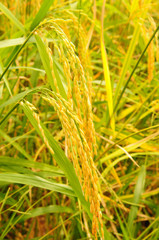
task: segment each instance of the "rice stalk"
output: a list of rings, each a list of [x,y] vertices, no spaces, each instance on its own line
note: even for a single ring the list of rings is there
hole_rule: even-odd
[[[96,153],[96,140],[93,119],[91,99],[91,78],[88,66],[86,47],[83,36],[82,28],[80,26],[79,51],[79,56],[76,55],[74,44],[69,40],[61,26],[61,22],[66,22],[64,26],[66,29],[66,23],[70,23],[72,21],[73,25],[77,27],[77,19],[72,17],[74,16],[70,14],[72,18],[69,22],[62,19],[55,19],[52,17],[43,21],[35,34],[40,36],[45,45],[47,54],[49,56],[51,73],[54,81],[56,92],[42,93],[42,97],[54,107],[57,112],[65,134],[65,151],[68,157],[73,163],[81,184],[86,200],[89,200],[90,204],[90,210],[93,215],[92,228],[92,233],[97,240],[97,233],[99,229],[99,221],[101,228],[102,236],[104,236],[102,218],[102,214],[100,208],[100,196],[98,186],[98,177],[95,164],[93,158]],[[56,41],[53,41],[53,45],[57,52],[59,57],[59,60],[64,70],[66,83],[67,83],[67,99],[63,98],[60,92],[58,80],[56,77],[55,70],[53,66],[54,63],[52,58],[53,54],[52,50],[49,46],[46,37],[48,34],[52,36],[56,33]],[[33,111],[33,115],[37,122],[45,143],[52,153],[53,153],[42,130],[40,123],[39,116],[35,113],[35,109],[31,107]],[[27,103],[29,107],[31,103]]]
[[[63,127],[67,141],[67,149],[69,159],[71,159],[74,165],[74,167],[79,178],[86,200],[89,200],[91,207],[90,211],[93,213],[93,217],[92,234],[96,236],[98,228],[98,219],[102,226],[102,217],[100,207],[100,199],[98,187],[98,178],[95,165],[92,157],[92,153],[88,144],[84,133],[83,128],[84,123],[81,121],[76,113],[72,112],[71,106],[68,102],[61,98],[60,94],[56,94],[56,98],[52,96],[47,95],[42,96],[45,100],[49,102],[57,111]]]

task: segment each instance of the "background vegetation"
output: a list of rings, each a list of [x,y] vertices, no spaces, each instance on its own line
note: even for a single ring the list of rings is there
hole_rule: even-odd
[[[159,39],[158,34],[159,24],[159,2],[151,0],[108,0],[77,1],[53,0],[23,0],[2,0],[0,4],[0,178],[0,239],[94,239],[155,240],[159,239],[159,119]]]

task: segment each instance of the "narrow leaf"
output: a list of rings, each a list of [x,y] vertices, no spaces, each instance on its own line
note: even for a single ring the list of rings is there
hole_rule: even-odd
[[[52,74],[52,70],[50,64],[50,60],[47,52],[46,47],[40,36],[39,37],[36,33],[35,37],[37,45],[41,59],[42,62],[48,78],[49,83],[52,89],[52,90],[56,92],[56,90],[53,77]]]
[[[16,183],[28,185],[32,186],[46,189],[61,193],[68,195],[74,196],[74,192],[72,191],[71,187],[68,186],[63,184],[54,183],[53,181],[39,177],[40,176],[22,174],[14,173],[0,173],[0,182],[7,183]]]
[[[7,88],[10,95],[12,96],[11,90],[7,79],[5,75],[4,78],[3,76],[4,82]],[[0,74],[2,74],[4,70],[3,67],[3,65],[0,57]]]
[[[63,173],[59,168],[52,166],[51,165],[40,162],[36,162],[31,160],[29,161],[23,158],[17,158],[2,156],[0,156],[0,163],[1,167],[3,165],[10,166],[14,165],[12,166],[18,166],[16,167],[20,166],[22,167],[33,168],[39,170],[45,171],[53,173],[58,176],[63,176]]]
[[[41,36],[35,35],[35,37],[37,45],[42,62],[48,78],[49,83],[52,89],[52,90],[56,92],[55,84],[54,83],[55,79],[53,77],[52,71],[54,71],[54,73],[59,90],[62,97],[66,99],[67,97],[66,92],[63,85],[62,81],[59,76],[58,72],[56,68],[56,66],[53,62],[53,66],[49,65],[51,64],[50,60],[46,47],[44,43],[40,37]]]
[[[42,215],[50,213],[65,213],[63,212],[69,213],[73,213],[73,210],[71,208],[57,205],[52,205],[45,207],[41,207],[33,209],[28,212],[27,213],[27,214],[22,217],[19,222],[22,222],[28,219],[36,217]]]
[[[133,201],[131,201],[135,204],[139,204],[140,202],[141,196],[143,192],[145,183],[146,174],[146,170],[145,166],[142,166],[140,172],[139,171],[137,182],[135,188]],[[134,236],[135,234],[135,226],[137,225],[134,225],[134,221],[137,216],[138,206],[132,206],[129,214],[128,221],[128,226],[130,233],[132,237],[136,237]]]
[[[36,15],[31,25],[30,29],[31,31],[43,20],[47,13],[50,7],[54,1],[55,0],[44,0],[42,4],[40,9]]]
[[[103,64],[104,71],[105,85],[106,85],[107,99],[109,112],[110,122],[111,128],[112,126],[113,134],[115,131],[115,121],[113,113],[113,103],[112,92],[112,88],[111,84],[109,68],[108,63],[107,55],[106,50],[104,44],[104,18],[105,6],[106,0],[104,0],[103,3],[102,9],[101,24],[101,52]]]
[[[113,113],[113,105],[112,90],[110,76],[109,70],[107,57],[106,50],[104,46],[104,43],[101,38],[101,51],[103,63],[104,72],[104,76],[106,85],[107,99],[109,111],[109,117],[111,118],[110,123],[112,130],[115,131],[115,121]]]
[[[17,150],[23,154],[23,156],[24,156],[29,160],[33,160],[31,156],[23,149],[25,148],[23,148],[17,143],[13,140],[12,139],[12,138],[3,131],[0,129],[0,136],[4,138],[8,143],[14,146]]]
[[[0,105],[0,109],[5,107],[11,104],[13,104],[17,103],[30,93],[38,92],[40,90],[44,88],[43,86],[41,87],[36,87],[32,89],[29,89],[16,95],[12,97],[8,100],[4,102],[4,103]]]
[[[9,9],[5,7],[1,2],[0,5],[0,10],[13,22],[16,27],[17,25],[17,29],[18,28],[24,33],[25,33],[25,29],[22,23],[13,15]]]

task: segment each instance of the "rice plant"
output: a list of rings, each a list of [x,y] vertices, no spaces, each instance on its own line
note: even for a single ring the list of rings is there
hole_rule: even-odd
[[[159,2],[148,0],[141,1],[135,0],[99,1],[51,0],[35,1],[3,0],[0,4],[0,109],[0,182],[1,189],[0,198],[0,239],[97,239],[110,240],[114,239],[135,240],[146,239],[157,240],[159,236],[158,226],[159,222],[159,188],[158,184],[159,178],[158,170],[159,158],[159,102],[158,98],[159,94],[159,55],[158,18]]]

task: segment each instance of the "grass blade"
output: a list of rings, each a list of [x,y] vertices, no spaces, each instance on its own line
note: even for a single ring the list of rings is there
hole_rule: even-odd
[[[13,22],[16,27],[17,25],[17,29],[18,28],[24,33],[25,33],[25,29],[22,23],[13,15],[9,9],[5,7],[1,2],[0,5],[0,10]]]
[[[67,207],[65,207],[57,205],[52,205],[45,207],[41,207],[33,209],[27,212],[27,215],[25,215],[21,218],[19,222],[22,222],[28,219],[36,217],[42,215],[50,213],[73,213],[73,210],[71,208]]]
[[[21,51],[32,36],[34,32],[34,31],[30,33],[24,42],[21,46],[16,46],[14,54],[8,63],[8,64],[3,72],[0,77],[0,82],[8,70],[11,65],[17,57],[18,55]]]
[[[39,177],[40,176],[22,174],[14,173],[0,173],[0,182],[5,183],[16,183],[28,185],[33,186],[50,190],[57,192],[59,192],[68,195],[74,196],[74,194],[73,190],[69,186],[62,184],[54,183],[53,181]]]
[[[120,80],[117,85],[114,98],[115,105],[119,103],[119,100],[117,103],[117,96],[119,96],[119,93],[123,85],[127,71],[129,67],[131,62],[132,56],[134,52],[135,47],[138,40],[139,35],[140,31],[140,26],[141,25],[137,24],[134,31],[133,36],[130,43],[127,53],[124,60],[123,67],[122,67]]]
[[[45,87],[43,86],[41,87],[36,87],[32,89],[29,89],[14,96],[8,100],[4,102],[4,103],[0,105],[0,109],[5,107],[11,104],[13,104],[17,103],[30,93],[33,93],[37,91],[37,92]]]
[[[129,82],[130,82],[131,79],[141,60],[143,57],[147,49],[151,42],[154,38],[159,29],[159,24],[156,29],[150,39],[146,46],[141,54],[140,58],[138,60],[136,63],[136,64],[133,69],[130,75],[123,88],[121,93],[118,98],[117,102],[114,108],[114,113],[117,109],[117,107],[127,87]],[[117,95],[116,96],[117,98]]]
[[[42,4],[40,9],[36,15],[31,25],[30,29],[32,32],[34,28],[35,29],[36,26],[43,20],[47,13],[50,7],[54,1],[55,0],[44,0]]]
[[[48,81],[52,89],[52,90],[56,92],[56,90],[53,77],[52,74],[52,70],[50,64],[50,60],[47,52],[46,47],[40,36],[39,36],[36,34],[35,36],[36,42],[39,52],[41,59],[42,62],[48,78]]]
[[[10,95],[12,96],[12,94],[8,81],[6,77],[4,75],[3,80],[4,78],[4,82],[7,88]],[[3,65],[0,57],[0,74],[2,74],[4,70],[3,69]]]
[[[48,78],[49,83],[53,91],[56,92],[56,90],[54,82],[55,80],[53,78],[52,71],[54,71],[54,74],[56,78],[57,83],[61,96],[66,99],[67,97],[65,90],[63,86],[63,84],[58,74],[55,64],[53,62],[53,66],[49,65],[51,64],[49,56],[47,52],[47,51],[46,47],[44,43],[40,37],[41,36],[35,35],[35,37],[37,45],[40,55],[42,62]]]
[[[141,195],[143,192],[145,183],[146,173],[146,167],[143,165],[141,168],[140,173],[139,171],[137,182],[135,188],[133,201],[131,201],[135,204],[139,204],[140,203]],[[132,206],[128,217],[128,225],[129,231],[132,237],[135,237],[135,229],[136,225],[134,225],[134,221],[137,216],[138,207],[136,206]]]
[[[3,157],[4,156],[0,157],[0,163],[2,167],[2,165],[7,166],[12,166],[29,168],[33,168],[39,170],[48,172],[52,173],[56,176],[64,176],[63,172],[58,168],[41,162],[37,162],[30,160],[29,161],[23,158],[17,158],[7,157],[5,156]]]
[[[0,136],[4,138],[8,143],[14,146],[17,150],[23,154],[23,156],[24,156],[29,160],[33,160],[31,156],[17,143],[8,135],[3,131],[0,129]]]
[[[142,139],[127,146],[125,148],[126,151],[129,152],[139,147],[143,144],[152,139],[158,136],[159,135],[159,131],[156,132],[147,137]],[[123,151],[120,149],[118,150],[117,150],[109,155],[100,159],[100,162],[103,163],[108,160],[113,158],[120,157],[118,156],[122,155]],[[104,172],[103,173],[104,175]]]
[[[103,1],[102,16],[101,23],[101,52],[103,64],[104,72],[105,84],[106,86],[107,98],[109,113],[110,118],[111,116],[110,124],[114,133],[115,130],[115,119],[113,113],[113,106],[112,89],[110,77],[108,62],[106,50],[104,46],[104,35],[103,28],[104,14],[105,2],[107,1]]]
[[[122,231],[123,232],[124,240],[129,240],[129,235],[128,237],[127,230],[125,228],[121,218],[117,210],[118,209],[115,209],[118,220]]]

